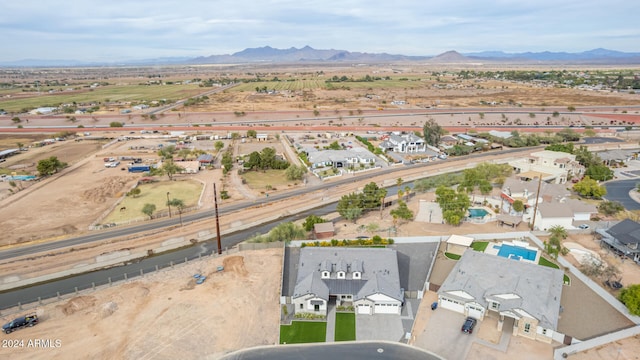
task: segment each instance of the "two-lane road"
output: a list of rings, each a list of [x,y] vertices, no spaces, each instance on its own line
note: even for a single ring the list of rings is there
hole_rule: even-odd
[[[629,192],[636,188],[636,184],[640,183],[640,178],[638,179],[634,179],[614,181],[607,182],[604,184],[607,191],[605,198],[606,200],[619,202],[628,210],[640,210],[640,204],[634,200],[629,196]]]

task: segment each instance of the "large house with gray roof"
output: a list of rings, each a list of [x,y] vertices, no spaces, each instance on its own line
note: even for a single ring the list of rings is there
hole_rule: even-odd
[[[558,325],[564,273],[560,270],[474,251],[466,250],[439,289],[438,296],[440,307],[482,320],[490,311],[499,316],[498,330],[502,331],[504,325],[512,326],[511,334],[550,343]]]
[[[329,302],[335,302],[336,306],[354,305],[357,314],[401,314],[404,296],[404,291],[400,286],[397,253],[394,249],[368,248],[332,248],[306,247],[301,249],[298,267],[298,272],[292,300],[296,314],[301,313],[309,313],[326,316]]]
[[[424,139],[412,133],[402,135],[390,134],[387,140],[384,141],[378,146],[385,151],[392,151],[402,153],[408,153],[425,152],[427,149],[427,145]]]
[[[640,264],[640,223],[627,219],[626,219],[607,229],[598,229],[597,233],[601,235],[601,240],[611,248],[621,255],[626,256],[632,259],[637,263]]]

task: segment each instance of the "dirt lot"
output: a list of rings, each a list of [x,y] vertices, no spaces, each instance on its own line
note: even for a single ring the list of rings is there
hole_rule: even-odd
[[[282,273],[282,248],[257,251],[247,251],[227,256],[205,259],[154,274],[120,285],[81,295],[65,301],[40,307],[36,311],[42,322],[35,327],[21,330],[2,337],[8,339],[25,340],[22,348],[0,348],[0,358],[57,359],[215,359],[231,351],[248,347],[277,343],[279,334],[279,299],[280,277],[271,275]],[[27,346],[29,340],[35,339],[60,340],[60,347],[41,349]],[[208,277],[202,285],[196,285],[193,277],[197,272]],[[224,266],[224,271],[216,272],[217,266]],[[3,323],[11,320],[3,317]]]

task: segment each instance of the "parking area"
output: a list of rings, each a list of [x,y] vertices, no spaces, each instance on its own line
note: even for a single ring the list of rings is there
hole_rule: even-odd
[[[474,340],[477,336],[477,327],[472,334],[466,334],[461,331],[461,327],[466,317],[462,314],[444,309],[437,309],[432,313],[428,322],[423,332],[415,334],[416,338],[414,345],[421,348],[432,352],[446,359],[467,359],[467,354]],[[481,324],[476,325],[478,328]]]

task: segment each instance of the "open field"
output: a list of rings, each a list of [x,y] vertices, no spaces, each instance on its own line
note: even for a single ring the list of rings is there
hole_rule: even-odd
[[[123,198],[118,205],[103,221],[103,223],[109,223],[113,222],[117,223],[135,219],[148,218],[141,210],[145,204],[154,204],[156,208],[155,214],[159,212],[164,213],[168,211],[167,202],[167,193],[170,199],[179,199],[183,201],[186,209],[197,205],[204,186],[201,182],[189,179],[180,181],[164,181],[137,185],[141,192],[140,196],[135,197],[127,196]],[[176,216],[179,210],[174,208],[171,213]]]
[[[288,186],[292,186],[295,182],[287,179],[285,174],[286,170],[268,170],[264,171],[259,170],[255,171],[249,171],[245,172],[241,175],[242,177],[250,188],[261,192],[274,190],[273,191],[286,189]]]

